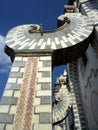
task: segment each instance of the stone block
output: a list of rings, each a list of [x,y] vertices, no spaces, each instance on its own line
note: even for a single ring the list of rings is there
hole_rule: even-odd
[[[51,79],[52,81],[51,77],[47,77],[43,78],[41,77],[39,78],[38,79],[38,83],[51,83]]]
[[[3,97],[1,100],[0,105],[16,105],[17,103],[17,98],[7,97]]]
[[[35,88],[35,90],[38,90],[36,91],[41,90],[41,84],[37,84]]]
[[[11,72],[19,72],[19,67],[12,67]]]
[[[51,67],[51,61],[49,60],[45,60],[47,61],[43,61],[43,67]]]
[[[42,77],[42,72],[38,72],[37,75],[37,77]]]
[[[47,112],[49,113],[50,112],[51,114],[52,110],[51,105],[38,105],[36,106],[35,107],[35,113],[41,113],[44,112],[42,113]]]
[[[27,61],[28,57],[23,57],[23,61]]]
[[[10,114],[2,113],[4,114],[0,114],[0,122],[3,123],[7,123],[12,124],[13,123],[14,115],[8,115]]]
[[[13,90],[5,90],[3,94],[3,96],[12,97],[13,93]]]
[[[0,113],[8,113],[9,109],[9,105],[0,105]]]
[[[51,75],[50,71],[48,72],[49,71],[45,72],[42,72],[42,77],[51,77]]]
[[[39,115],[38,114],[34,114],[32,117],[32,123],[35,124],[37,123],[38,125],[39,121]],[[35,128],[35,130],[36,130],[36,129]]]
[[[36,92],[36,96],[52,96],[52,94],[51,90],[41,90]]]
[[[52,130],[52,124],[35,124],[33,129],[31,130]]]
[[[51,60],[51,56],[44,56],[46,57],[43,56],[42,58],[41,56],[39,60],[43,60],[41,61],[47,60]]]
[[[52,120],[51,113],[40,113],[39,118],[39,123],[52,123]]]
[[[12,83],[7,83],[6,85],[6,89],[11,90],[19,90],[21,85],[20,84]]]
[[[15,105],[11,105],[10,110],[10,114],[15,114],[16,112],[17,106]]]
[[[23,73],[19,72],[11,72],[9,76],[11,78],[19,78],[23,77]]]
[[[20,72],[22,72],[22,74],[25,70],[25,68],[20,68]]]
[[[23,78],[18,78],[17,81],[18,84],[22,84]]]
[[[1,123],[0,126],[0,130],[4,130],[5,126],[6,125]]]
[[[51,84],[49,83],[41,83],[41,89],[44,90],[50,90],[51,88]]]
[[[13,67],[24,67],[26,63],[25,61],[14,61],[12,68]]]
[[[40,102],[40,98],[34,98],[34,106],[37,105],[39,105],[41,101]]]
[[[41,104],[45,104],[43,105],[47,104],[51,104],[51,100],[52,100],[50,96],[42,96],[41,99]]]
[[[40,61],[38,63],[38,67],[42,67],[42,63],[44,62]]]
[[[13,124],[7,124],[6,126],[6,130],[13,130]]]
[[[17,79],[18,78],[8,78],[8,83],[16,83]]]
[[[19,97],[20,95],[20,91],[15,91],[14,93],[14,97]]]
[[[42,71],[40,72],[45,71],[48,72],[46,71],[51,71],[51,67],[38,67],[38,71]]]
[[[15,61],[18,60],[16,61],[21,61],[22,59],[22,57],[15,57]]]

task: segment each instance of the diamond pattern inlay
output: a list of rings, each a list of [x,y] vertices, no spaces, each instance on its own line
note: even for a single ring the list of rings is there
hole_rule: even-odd
[[[24,74],[22,85],[21,84],[20,96],[18,100],[17,109],[14,121],[14,130],[20,130],[18,129],[25,130],[31,130],[32,126],[31,122],[32,120],[33,105],[34,99],[34,90],[36,82],[36,76],[37,72],[36,72],[37,70],[38,58],[29,57],[27,61],[25,70],[26,70]]]

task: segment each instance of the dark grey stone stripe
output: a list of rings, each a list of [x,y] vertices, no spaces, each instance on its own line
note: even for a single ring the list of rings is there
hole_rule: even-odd
[[[5,113],[3,114],[4,113],[0,114],[0,123],[7,123],[12,124],[13,123],[14,115],[10,115],[6,113],[5,115]]]
[[[42,123],[52,123],[52,120],[51,113],[40,113],[39,118],[39,122]],[[47,128],[46,127],[46,129],[47,129]]]
[[[12,68],[13,67],[24,67],[26,63],[25,61],[14,61]]]
[[[11,72],[9,76],[11,78],[22,78],[23,77],[23,73],[21,72]]]
[[[45,72],[42,72],[42,77],[50,77],[51,75],[50,76],[50,71],[48,72],[49,71]]]
[[[17,103],[17,98],[11,97],[3,97],[1,100],[0,105],[16,105]]]
[[[42,83],[41,85],[41,89],[44,90],[50,90],[51,88],[50,83]]]
[[[7,83],[6,88],[6,89],[11,90],[19,90],[21,85],[22,84],[11,83]]]
[[[41,98],[41,104],[45,104],[43,105],[47,104],[45,105],[50,104],[51,104],[51,97],[49,96],[44,96],[42,97]]]
[[[51,67],[51,60],[45,60],[47,61],[43,61],[43,67]]]

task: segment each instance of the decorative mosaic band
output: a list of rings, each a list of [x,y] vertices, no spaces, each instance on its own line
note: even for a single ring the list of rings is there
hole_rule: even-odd
[[[36,78],[37,72],[36,74],[37,68],[38,58],[29,57],[27,61],[26,67],[25,70],[26,70],[24,74],[23,81],[22,86],[21,84],[20,96],[18,100],[17,109],[14,121],[14,130],[31,130],[32,128],[32,123],[31,125],[32,121],[33,106],[34,98],[34,90],[36,82]]]

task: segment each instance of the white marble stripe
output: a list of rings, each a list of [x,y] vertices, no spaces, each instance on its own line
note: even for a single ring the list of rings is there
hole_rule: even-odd
[[[70,38],[68,38],[69,42],[73,45],[77,44],[75,43],[77,42],[75,42]]]
[[[25,34],[17,34],[15,35],[14,36],[20,37],[24,35]]]
[[[79,34],[81,35],[79,36],[83,36],[88,37],[88,35],[82,32],[81,33],[81,28],[75,28],[75,29],[78,33]]]
[[[67,46],[63,40],[60,40],[60,41],[62,48],[68,47]]]
[[[82,30],[79,31],[77,32],[83,36],[88,37],[88,35],[83,32],[80,31]]]
[[[86,33],[87,34],[88,33],[89,35],[89,32],[85,32],[87,31],[82,29],[78,32],[81,32],[85,34]]]
[[[46,42],[43,42],[40,48],[40,49],[44,49],[46,44]]]
[[[22,49],[28,45],[28,42],[26,42],[26,43],[19,47],[18,49]]]
[[[23,45],[25,43],[29,41],[29,38],[25,40],[18,45]]]
[[[30,46],[35,42],[35,39],[34,39],[27,45]]]
[[[79,34],[75,31],[71,31],[72,33],[80,37],[82,35]]]
[[[76,27],[74,28],[79,30],[83,27],[79,26],[75,26]]]
[[[27,25],[23,25],[23,28],[27,28]]]
[[[51,38],[48,38],[47,41],[47,45],[50,45],[51,43]]]
[[[42,43],[44,39],[40,39],[37,45],[40,46],[41,46]]]
[[[18,36],[14,35],[13,37],[15,42],[19,41],[17,40],[18,38],[17,39]],[[22,34],[22,36],[23,36],[23,35]]]
[[[65,41],[63,42],[68,42],[68,39],[64,36],[62,36],[62,39]]]
[[[83,39],[75,35],[73,36],[80,41],[84,40]]]
[[[13,34],[9,35],[11,34],[7,35],[7,37],[5,38],[13,37]]]
[[[10,39],[5,41],[7,42],[5,43],[8,43],[12,41],[14,41],[14,39]]]
[[[25,38],[25,36],[22,37],[18,38],[17,37],[17,42]]]
[[[55,42],[51,42],[51,49],[56,49],[56,47]]]
[[[19,42],[15,42],[15,43],[10,45],[10,47],[13,47],[19,44],[21,41],[17,41]]]
[[[83,31],[91,33],[91,31],[89,30],[84,29],[86,28],[82,28],[81,31]]]
[[[18,34],[22,34],[21,33],[23,34],[23,31],[19,31],[21,30],[17,31]]]
[[[19,28],[20,32],[22,29],[22,31],[26,29],[24,28]]]
[[[54,39],[56,43],[56,44],[60,44],[58,37],[55,37]]]
[[[74,40],[75,40],[74,36],[73,36],[70,34],[67,35],[72,38]]]
[[[28,49],[34,49],[35,45],[36,47],[37,42],[33,43],[33,45]]]

